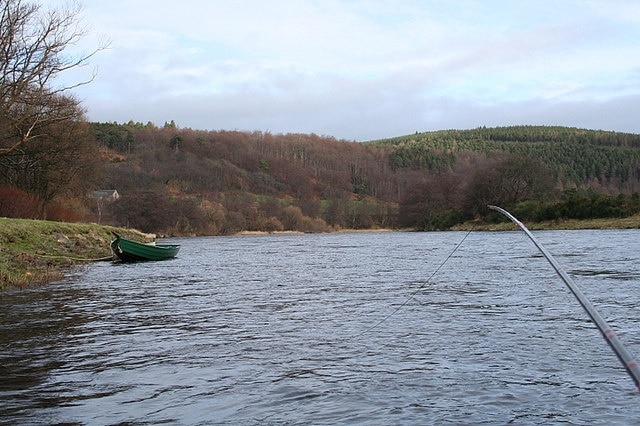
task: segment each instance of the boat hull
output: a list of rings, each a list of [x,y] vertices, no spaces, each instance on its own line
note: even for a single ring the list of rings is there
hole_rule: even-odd
[[[166,245],[162,244],[154,245],[141,243],[125,239],[114,233],[115,238],[111,243],[112,252],[122,261],[127,262],[156,261],[170,259],[175,257],[180,249],[180,245]]]

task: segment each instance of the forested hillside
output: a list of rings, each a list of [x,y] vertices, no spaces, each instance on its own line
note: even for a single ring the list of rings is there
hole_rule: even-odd
[[[398,175],[389,164],[390,148],[382,148],[313,135],[293,134],[281,135],[259,132],[217,131],[199,131],[178,128],[171,124],[160,127],[131,123],[125,125],[93,123],[93,128],[97,138],[111,156],[104,188],[116,189],[123,197],[112,206],[112,220],[145,229],[161,229],[168,232],[227,233],[249,230],[322,232],[336,228],[394,227],[397,219]]]
[[[0,200],[0,216],[103,223],[166,234],[224,234],[242,231],[286,231],[321,232],[345,228],[382,228],[445,229],[466,220],[493,220],[486,204],[505,206],[523,220],[627,216],[640,212],[640,135],[559,127],[526,126],[418,133],[391,139],[361,143],[312,134],[272,134],[268,132],[206,131],[179,128],[172,122],[159,127],[151,123],[88,123],[81,102],[70,93],[75,88],[92,82],[93,78],[57,86],[56,75],[85,65],[87,60],[108,46],[103,45],[78,56],[68,55],[65,48],[79,44],[83,34],[76,21],[79,6],[43,9],[40,4],[10,0],[3,5],[3,29],[0,44],[4,60],[0,62]]]
[[[632,214],[638,210],[637,194],[640,183],[640,135],[566,128],[530,126],[420,133],[392,139],[359,143],[310,134],[271,134],[266,132],[204,131],[177,128],[172,122],[160,127],[131,122],[124,125],[112,123],[92,123],[92,129],[109,160],[103,189],[116,189],[122,197],[106,209],[105,220],[154,232],[222,234],[247,230],[320,232],[342,228],[407,227],[421,229],[439,229],[486,214],[486,204],[493,203],[512,208],[529,220],[569,217],[616,216]]]
[[[379,141],[375,143],[380,146],[395,146],[391,161],[395,167],[419,167],[439,171],[452,168],[461,153],[467,151],[481,153],[502,152],[539,159],[551,168],[555,179],[565,187],[581,187],[588,186],[608,192],[633,192],[639,189],[637,184],[640,177],[640,135],[559,127],[518,126],[499,128],[482,128],[471,130],[453,130],[423,133]]]
[[[418,133],[397,138],[361,143],[312,134],[272,134],[267,132],[205,131],[179,128],[172,122],[161,126],[130,122],[126,124],[90,122],[84,133],[74,132],[80,139],[64,138],[65,144],[38,144],[34,148],[62,147],[54,158],[50,150],[20,150],[0,162],[3,172],[0,184],[0,216],[39,218],[70,221],[91,221],[171,235],[205,234],[212,235],[251,231],[283,231],[322,232],[346,228],[359,229],[378,228],[445,229],[466,220],[493,220],[486,204],[496,204],[509,209],[522,220],[535,221],[569,218],[622,217],[640,212],[640,135],[556,127],[528,126]],[[92,196],[95,190],[117,190],[118,200]]]

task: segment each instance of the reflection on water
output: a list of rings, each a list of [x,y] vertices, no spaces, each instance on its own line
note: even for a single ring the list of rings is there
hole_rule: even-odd
[[[430,278],[466,233],[385,233],[227,237],[182,239],[180,258],[164,262],[133,264],[100,263],[88,266],[63,281],[35,289],[0,294],[0,424],[44,424],[74,422],[95,424],[138,423],[279,423],[352,424],[444,423],[589,424],[633,423],[639,416],[638,396],[629,377],[567,289],[521,232],[472,233],[440,270]],[[538,232],[537,237],[569,272],[634,355],[640,353],[640,231]]]

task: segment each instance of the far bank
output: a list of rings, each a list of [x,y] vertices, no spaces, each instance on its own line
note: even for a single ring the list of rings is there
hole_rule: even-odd
[[[521,221],[531,230],[564,230],[609,229],[640,229],[640,214],[622,218],[609,218],[580,220],[574,219],[566,219],[554,221],[532,222]],[[517,226],[507,219],[501,219],[501,222],[492,223],[473,221],[462,223],[451,228],[451,230],[474,230],[493,231],[518,230]]]
[[[65,268],[102,260],[111,260],[113,256],[109,244],[113,237],[112,232],[116,232],[125,237],[143,242],[153,241],[156,236],[135,230],[94,224],[57,222],[37,220],[0,218],[0,291],[12,288],[22,288],[61,279]],[[531,230],[627,229],[640,229],[640,214],[626,218],[612,219],[568,220],[524,224]],[[450,230],[459,231],[495,231],[518,230],[512,222],[504,221],[499,223],[469,222],[455,226]],[[387,229],[358,230],[357,232],[376,231],[394,231]],[[341,230],[335,232],[350,232],[350,230]]]

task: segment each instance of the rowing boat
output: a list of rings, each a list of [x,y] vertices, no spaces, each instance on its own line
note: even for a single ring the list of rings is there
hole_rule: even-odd
[[[113,252],[121,261],[126,262],[149,261],[155,261],[169,259],[175,257],[180,249],[180,245],[159,244],[151,243],[142,243],[126,239],[114,232],[115,238],[112,240],[110,245]]]

